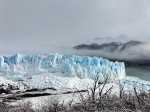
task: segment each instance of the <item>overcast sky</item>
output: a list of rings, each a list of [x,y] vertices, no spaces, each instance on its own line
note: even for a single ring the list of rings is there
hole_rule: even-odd
[[[80,43],[80,39],[85,40],[91,39],[99,36],[101,37],[110,36],[114,37],[123,34],[125,34],[138,39],[143,40],[150,40],[150,0],[0,0],[0,53],[11,52],[43,52],[43,53],[50,52],[55,52],[55,50],[47,50],[53,47],[50,46],[57,46],[62,43],[66,42],[70,42],[79,41]]]

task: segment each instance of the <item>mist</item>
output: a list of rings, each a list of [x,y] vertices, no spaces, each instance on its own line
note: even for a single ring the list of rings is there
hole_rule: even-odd
[[[148,43],[144,43],[140,45],[137,45],[133,47],[126,49],[123,51],[110,52],[105,50],[82,50],[84,49],[80,50],[77,50],[73,53],[79,55],[93,56],[105,58],[113,60],[126,61],[130,61],[134,62],[139,61],[143,61],[150,60],[150,47],[149,49],[150,44],[149,41]],[[148,61],[147,63],[149,63]]]
[[[99,51],[87,51],[83,52],[73,50],[72,47],[74,47],[71,43],[78,45],[81,41],[85,41],[92,38],[99,37],[104,37],[106,36],[115,37],[122,34],[125,34],[135,38],[135,39],[143,41],[150,41],[150,31],[149,33],[150,25],[150,12],[149,14],[150,6],[150,1],[148,0],[94,0],[62,0],[64,1],[56,0],[46,0],[42,1],[30,0],[0,0],[0,54],[12,54],[19,53],[23,54],[34,53],[50,54],[51,53],[74,54],[79,54],[104,55],[111,56],[111,54]],[[123,53],[122,56],[126,58],[128,56],[135,58],[138,54],[145,55],[149,56],[148,52],[149,50],[149,44],[146,46],[134,49],[135,55],[131,55],[133,50]],[[118,54],[114,53],[114,57],[118,57]]]

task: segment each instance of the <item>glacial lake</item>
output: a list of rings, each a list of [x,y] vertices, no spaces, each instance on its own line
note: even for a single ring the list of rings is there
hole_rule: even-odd
[[[141,79],[145,80],[150,81],[150,66],[126,66],[126,75],[129,76],[139,77]]]

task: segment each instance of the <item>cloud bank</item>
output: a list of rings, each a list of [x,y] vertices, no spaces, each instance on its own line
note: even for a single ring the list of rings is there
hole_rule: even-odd
[[[107,36],[111,36],[115,37],[121,34],[126,34],[136,38],[136,39],[144,41],[150,41],[150,31],[149,33],[150,25],[150,12],[149,14],[150,6],[150,0],[62,0],[64,1],[56,0],[46,0],[42,1],[30,0],[0,0],[0,54],[21,52],[22,53],[32,53],[36,52],[41,53],[45,53],[47,54],[53,52],[67,53],[67,50],[63,51],[60,47],[66,44],[66,42],[79,42],[82,40],[88,40],[88,39],[100,36],[103,37]]]

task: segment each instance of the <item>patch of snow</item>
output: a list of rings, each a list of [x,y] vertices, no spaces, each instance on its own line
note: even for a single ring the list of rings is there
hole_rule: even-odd
[[[2,85],[9,85],[7,84],[13,85],[17,85],[17,82],[15,82],[11,80],[9,80],[4,77],[1,77],[0,75],[0,85],[4,84]]]
[[[28,85],[30,89],[39,88],[54,88],[58,90],[72,89],[77,90],[84,90],[93,85],[93,80],[88,78],[82,79],[81,79],[77,77],[66,77],[58,76],[54,74],[45,74],[41,75],[33,76],[29,83],[29,85]]]

